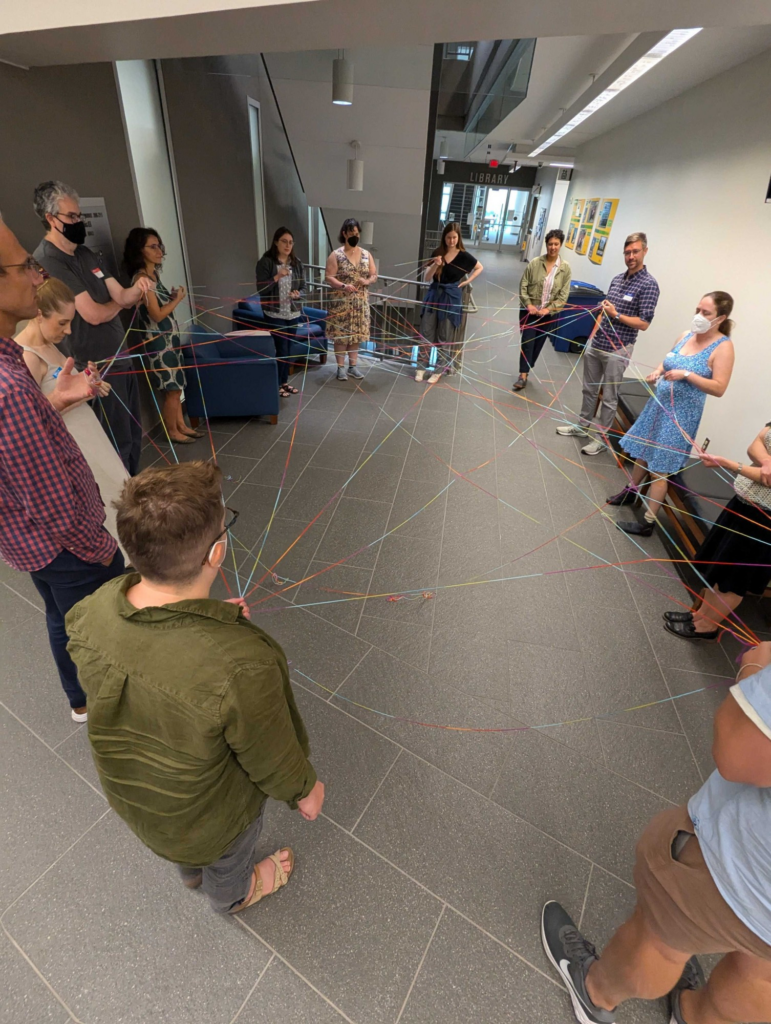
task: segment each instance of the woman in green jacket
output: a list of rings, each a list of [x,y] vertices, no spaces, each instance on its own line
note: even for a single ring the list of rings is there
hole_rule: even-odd
[[[546,239],[546,254],[535,259],[529,263],[520,283],[520,315],[521,347],[519,377],[513,386],[513,391],[520,391],[526,386],[528,375],[536,362],[553,325],[556,314],[564,307],[568,297],[571,281],[571,270],[569,264],[560,257],[559,253],[564,240],[564,233],[557,228],[548,232]]]

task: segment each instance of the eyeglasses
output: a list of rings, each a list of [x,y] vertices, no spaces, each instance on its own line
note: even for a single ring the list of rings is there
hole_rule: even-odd
[[[639,248],[641,249],[624,250],[624,256],[636,256],[642,253],[643,249]]]
[[[4,265],[0,265],[0,269],[22,268],[25,270],[33,272],[46,277],[46,273],[43,268],[34,257],[28,256],[24,262],[15,264]]]
[[[240,512],[225,505],[226,512],[230,513],[231,518],[225,524],[222,530],[214,539],[208,549],[205,557],[202,562],[202,565],[206,565],[211,553],[212,547],[218,543],[222,537],[226,535],[234,526],[240,514]]]
[[[155,251],[159,251],[162,255],[166,255],[166,251],[164,245],[154,244],[149,244],[144,247]]]
[[[82,213],[76,213],[73,212],[65,214],[58,213],[54,215],[55,219],[62,221],[66,220],[69,224],[74,224],[82,221],[83,217]]]

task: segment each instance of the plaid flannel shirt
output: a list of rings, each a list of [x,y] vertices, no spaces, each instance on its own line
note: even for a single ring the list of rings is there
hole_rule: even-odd
[[[660,293],[658,283],[644,266],[640,271],[632,275],[625,272],[614,277],[608,290],[607,299],[613,304],[620,315],[637,317],[649,323],[652,321]],[[599,350],[608,352],[617,351],[620,347],[634,344],[639,333],[637,329],[611,320],[603,314],[593,341],[593,347]]]
[[[92,565],[111,559],[117,548],[116,542],[104,528],[105,510],[95,479],[80,449],[68,431],[61,416],[43,394],[27,369],[21,348],[13,339],[0,338],[0,554],[15,570],[34,571],[51,563],[64,548]]]

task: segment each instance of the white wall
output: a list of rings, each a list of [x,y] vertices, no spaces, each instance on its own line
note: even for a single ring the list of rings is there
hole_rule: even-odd
[[[332,208],[324,206],[324,212],[333,246],[338,247],[338,233],[344,219],[354,216],[361,222],[368,220],[374,223],[373,245],[368,247],[377,264],[379,273],[397,277],[415,277],[418,266],[421,215],[399,214],[344,208]],[[392,289],[391,294],[398,294]]]
[[[135,60],[116,62],[115,68],[139,210],[141,226],[152,227],[159,231],[167,251],[163,269],[163,282],[169,288],[184,284],[189,289],[182,233],[178,217],[172,175],[171,160],[168,148],[155,65],[152,61]],[[186,323],[192,315],[192,306],[187,298],[179,305],[176,315],[180,323]]]
[[[535,181],[536,185],[542,186],[535,217],[533,224],[533,234],[529,240],[526,255],[528,261],[532,260],[545,252],[546,248],[545,239],[549,231],[560,226],[567,191],[570,182],[557,180],[559,172],[557,168],[544,167],[538,170]],[[541,212],[546,209],[546,218],[540,240],[536,240],[535,234]],[[566,259],[570,254],[570,250],[565,250],[563,255]]]
[[[598,266],[566,249],[575,277],[607,287],[613,275],[624,270],[622,253],[624,238],[633,231],[647,231],[649,242],[648,268],[661,285],[661,297],[652,327],[638,338],[632,369],[647,374],[671,348],[672,341],[689,325],[695,305],[705,292],[722,288],[735,298],[736,369],[723,399],[708,398],[698,438],[711,437],[711,451],[738,459],[761,426],[770,419],[767,387],[771,378],[771,330],[767,319],[771,242],[771,205],[764,202],[771,172],[771,151],[768,144],[771,119],[771,52],[767,52],[712,79],[579,148],[562,224],[565,231],[572,198],[619,197],[619,206],[603,264]]]

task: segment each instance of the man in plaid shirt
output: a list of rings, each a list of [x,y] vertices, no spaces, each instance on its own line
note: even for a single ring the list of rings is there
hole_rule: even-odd
[[[96,374],[71,376],[74,360],[68,359],[50,396],[45,397],[26,367],[21,348],[12,338],[19,321],[37,315],[36,289],[42,281],[39,267],[0,218],[0,554],[15,570],[28,571],[44,602],[50,645],[75,722],[86,721],[86,699],[68,652],[64,618],[70,607],[125,570],[116,542],[104,528],[105,511],[96,482],[86,460],[64,424],[62,415],[70,406],[93,397]]]
[[[659,285],[643,264],[648,251],[646,234],[640,232],[629,235],[624,244],[624,255],[627,271],[613,278],[594,328],[587,343],[583,359],[583,397],[579,423],[557,427],[557,433],[566,436],[594,436],[581,450],[583,454],[592,456],[606,450],[606,443],[597,436],[606,437],[614,422],[618,401],[618,390],[639,332],[647,330],[653,318],[659,297]],[[600,387],[602,398],[596,425],[593,424]]]

